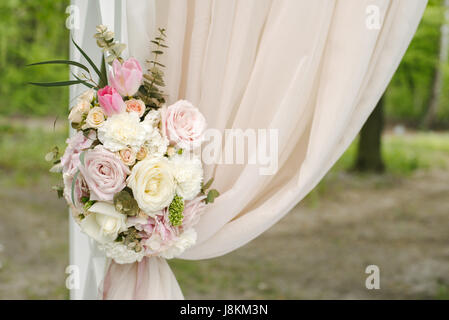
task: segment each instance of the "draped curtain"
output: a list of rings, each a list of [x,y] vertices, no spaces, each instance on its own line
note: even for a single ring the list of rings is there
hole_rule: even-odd
[[[107,23],[128,46],[128,54],[143,63],[152,56],[150,42],[159,26],[167,29],[168,48],[163,58],[168,104],[180,99],[189,100],[201,110],[208,122],[208,126],[222,132],[226,129],[278,129],[278,171],[271,175],[261,175],[257,165],[210,164],[205,167],[206,178],[215,176],[214,187],[222,193],[207,209],[196,228],[198,240],[196,245],[184,252],[180,258],[194,260],[216,257],[227,253],[249,242],[274,224],[293,208],[322,178],[353,140],[386,88],[413,36],[426,5],[425,0],[183,0],[71,1],[81,7],[81,29],[74,31],[74,35],[93,56],[98,53],[92,35],[96,24]],[[183,298],[174,276],[163,259],[152,258],[130,265],[105,264],[105,259],[72,222],[71,229],[71,262],[81,267],[82,287],[72,291],[72,298],[95,298],[106,270],[103,298]],[[80,89],[74,88],[72,96]],[[377,17],[381,23],[376,26]]]

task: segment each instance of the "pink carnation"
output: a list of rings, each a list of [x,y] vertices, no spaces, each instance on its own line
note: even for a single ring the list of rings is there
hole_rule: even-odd
[[[197,224],[203,211],[206,206],[205,201],[204,203],[205,196],[199,196],[190,201],[186,201],[183,213],[184,216],[182,224],[183,229],[186,230],[192,227]]]

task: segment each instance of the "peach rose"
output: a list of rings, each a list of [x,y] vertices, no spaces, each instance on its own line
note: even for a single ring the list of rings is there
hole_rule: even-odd
[[[119,151],[118,154],[120,158],[125,165],[130,166],[134,165],[136,161],[136,155],[131,148],[126,148]]]
[[[148,154],[148,151],[149,153],[148,147],[144,146],[142,146],[139,151],[138,151],[136,155],[136,159],[140,161],[144,159],[145,159]]]
[[[140,116],[138,117],[142,117],[145,111],[146,107],[143,101],[138,99],[131,99],[126,101],[125,100],[126,107],[126,111],[129,112],[135,112]]]

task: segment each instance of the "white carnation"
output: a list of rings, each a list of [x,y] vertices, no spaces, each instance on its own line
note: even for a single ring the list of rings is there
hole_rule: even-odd
[[[176,154],[169,159],[173,167],[173,172],[174,178],[177,184],[176,193],[180,196],[185,200],[191,200],[198,195],[201,189],[201,185],[203,178],[203,173],[202,164],[200,158],[192,155],[186,156]]]
[[[190,247],[196,243],[197,235],[196,231],[192,228],[183,232],[173,243],[173,244],[166,249],[161,252],[160,255],[163,258],[167,259],[171,259],[178,256],[183,253],[186,249]]]
[[[157,127],[161,119],[161,115],[160,110],[156,110],[152,109],[152,110],[148,112],[148,113],[145,117],[144,122],[146,122],[152,126],[153,127]]]
[[[151,158],[160,158],[164,156],[167,150],[168,144],[169,143],[167,138],[162,136],[158,130],[154,128],[153,128],[151,132],[148,136],[148,140],[145,145],[148,149],[148,156]]]
[[[116,263],[121,264],[125,264],[137,262],[141,261],[145,255],[143,250],[137,252],[129,248],[123,244],[118,242],[109,242],[111,243],[99,244],[98,247],[100,250],[104,251],[107,257],[113,259]]]
[[[140,122],[140,119],[137,113],[132,112],[130,113],[125,112],[123,113],[111,115],[98,130],[98,138],[106,148],[113,152],[119,151],[127,147],[131,147],[136,153],[147,139],[149,134],[152,132],[153,128],[148,123]]]

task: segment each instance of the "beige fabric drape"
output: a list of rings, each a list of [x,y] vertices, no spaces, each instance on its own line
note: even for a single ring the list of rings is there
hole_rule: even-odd
[[[149,5],[143,1],[126,1],[126,23],[130,54],[142,61],[151,55],[145,42],[153,36],[155,27],[166,27],[169,47],[165,56],[167,91],[170,103],[180,99],[188,99],[203,112],[210,128],[279,129],[279,153],[277,174],[260,176],[258,167],[253,165],[208,165],[205,176],[215,176],[214,187],[221,191],[221,195],[207,210],[196,228],[198,235],[198,243],[185,252],[181,258],[195,260],[223,255],[249,242],[278,221],[314,187],[341,155],[356,135],[381,96],[398,65],[418,25],[427,1],[423,0],[196,0],[156,0]],[[103,298],[183,298],[166,263],[151,258],[144,261],[145,269],[136,265],[126,266],[110,265]],[[368,28],[367,23],[373,4],[379,11],[381,22],[380,28]],[[148,17],[155,17],[154,23],[147,22]]]

